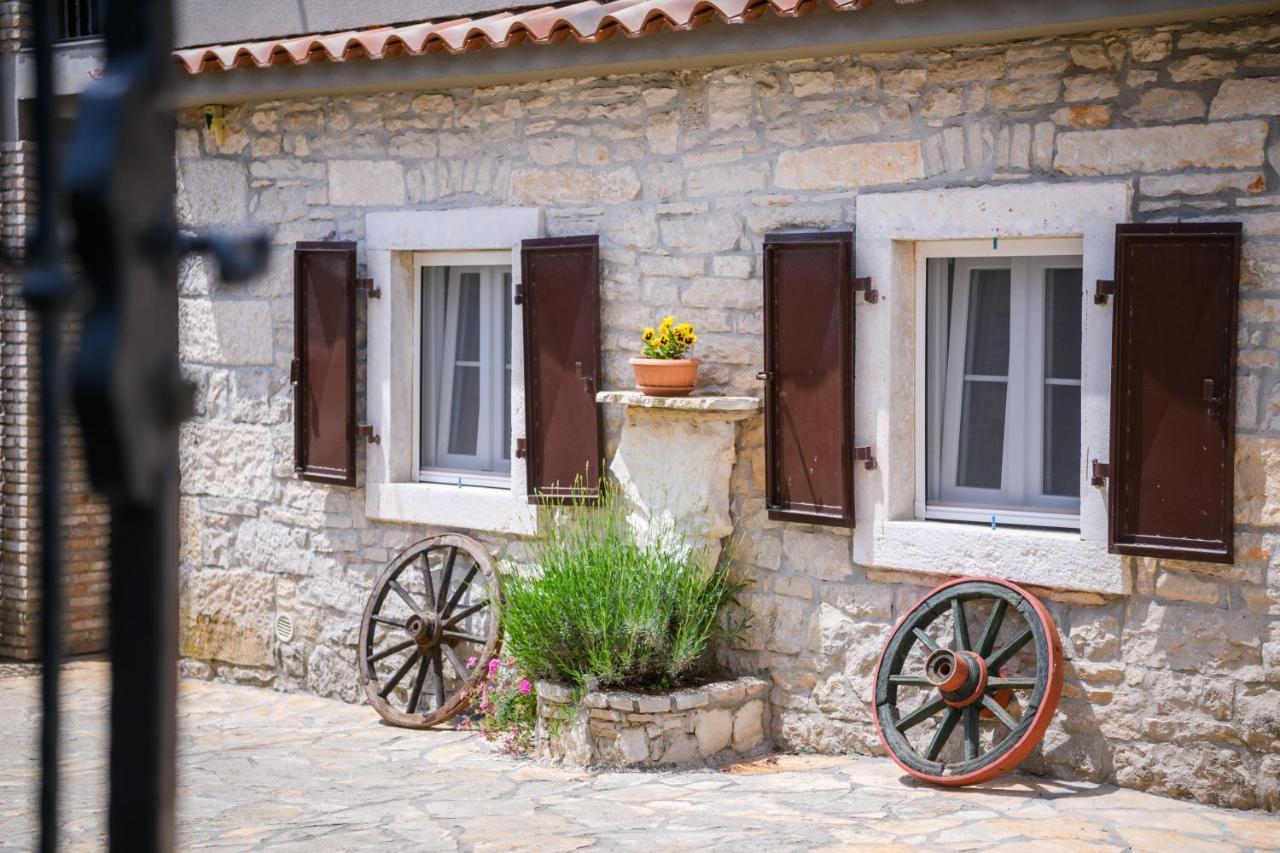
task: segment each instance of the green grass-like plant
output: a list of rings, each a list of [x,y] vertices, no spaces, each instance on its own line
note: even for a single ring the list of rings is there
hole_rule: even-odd
[[[598,506],[576,505],[543,511],[544,538],[534,544],[532,566],[510,567],[503,577],[505,648],[530,677],[595,688],[672,688],[700,673],[711,640],[740,630],[721,611],[735,602],[743,585],[730,580],[727,552],[712,566],[703,551],[689,547],[686,537],[672,528],[639,534],[627,520],[625,507],[612,490],[606,490]]]

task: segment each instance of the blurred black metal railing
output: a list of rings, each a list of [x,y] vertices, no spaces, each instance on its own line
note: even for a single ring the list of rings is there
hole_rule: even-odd
[[[193,393],[179,371],[177,327],[177,265],[183,252],[200,251],[213,255],[223,281],[244,280],[265,266],[269,242],[265,234],[182,234],[176,227],[174,156],[175,120],[168,91],[173,74],[170,0],[107,0],[104,9],[106,63],[101,77],[84,90],[60,175],[52,53],[60,31],[52,2],[35,2],[37,224],[26,257],[22,294],[39,317],[40,463],[42,709],[40,807],[40,848],[49,853],[58,847],[59,670],[61,661],[60,440],[64,371],[59,356],[63,314],[77,294],[86,298],[70,383],[92,483],[111,503],[110,606],[111,699],[109,836],[111,850],[144,853],[173,849],[174,829],[178,534],[177,529],[178,427],[190,410]],[[59,226],[65,221],[73,226],[74,259],[68,259]],[[66,270],[81,270],[78,282]]]

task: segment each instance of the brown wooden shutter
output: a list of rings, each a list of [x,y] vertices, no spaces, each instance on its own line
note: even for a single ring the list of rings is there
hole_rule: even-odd
[[[291,369],[294,391],[295,469],[303,479],[352,486],[356,480],[355,432],[356,428],[355,323],[356,251],[354,242],[298,242],[295,249],[295,351]]]
[[[522,282],[516,296],[523,306],[528,492],[531,498],[546,500],[592,500],[599,496],[602,450],[598,408],[595,399],[600,373],[600,313],[598,237],[586,236],[524,240],[522,246]]]
[[[1111,416],[1109,539],[1112,553],[1223,562],[1232,562],[1234,393],[1237,305],[1241,228],[1239,223],[1210,224],[1118,225],[1116,237],[1116,299],[1114,323]]]
[[[768,235],[764,243],[765,339],[766,502],[770,518],[853,527],[854,523],[852,473],[854,326],[852,296],[852,236],[851,232]]]

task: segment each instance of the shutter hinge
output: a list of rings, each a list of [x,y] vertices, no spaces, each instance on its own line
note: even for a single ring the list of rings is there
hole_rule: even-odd
[[[525,301],[525,284],[515,284],[514,291],[513,302],[517,305],[523,305]]]
[[[380,444],[380,435],[377,434],[373,426],[368,424],[361,424],[356,427],[356,436],[365,437],[369,444]]]
[[[291,359],[290,366],[290,383],[294,385],[300,383],[301,361],[297,357]]]
[[[527,443],[525,438],[517,438],[515,444],[515,458],[523,459],[527,457]]]
[[[870,446],[854,447],[854,455],[853,457],[855,461],[862,461],[866,470],[873,470],[877,467],[877,463]]]
[[[1095,304],[1103,305],[1107,304],[1109,297],[1114,295],[1116,291],[1115,282],[1111,280],[1098,279],[1096,283],[1094,298]]]
[[[877,290],[872,287],[872,279],[869,277],[857,277],[853,279],[853,288],[855,292],[862,292],[866,303],[873,304],[879,302],[879,295]]]
[[[1098,460],[1091,460],[1091,486],[1100,487],[1106,485],[1110,475],[1110,467],[1108,463],[1099,462]]]
[[[369,277],[360,277],[356,279],[356,285],[357,289],[364,292],[368,297],[377,299],[381,297],[381,289],[373,286],[373,279]]]

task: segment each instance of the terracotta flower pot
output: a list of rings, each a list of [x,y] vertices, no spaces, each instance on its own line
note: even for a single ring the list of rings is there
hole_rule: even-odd
[[[655,359],[631,356],[630,361],[635,372],[637,388],[646,394],[652,396],[687,396],[695,387],[700,360],[696,358],[674,359]]]

